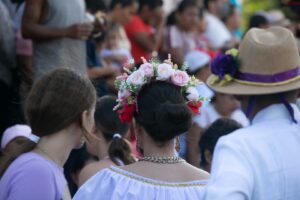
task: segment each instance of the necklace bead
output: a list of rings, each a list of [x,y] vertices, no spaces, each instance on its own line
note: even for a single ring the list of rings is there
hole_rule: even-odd
[[[179,157],[175,156],[170,156],[166,157],[160,156],[146,156],[144,157],[139,159],[139,161],[143,161],[156,163],[163,164],[172,164],[181,163],[185,162],[185,160]]]

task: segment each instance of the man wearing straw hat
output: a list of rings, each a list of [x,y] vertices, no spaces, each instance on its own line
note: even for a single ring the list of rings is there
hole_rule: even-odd
[[[231,50],[224,55],[219,55],[212,63],[212,74],[208,80],[208,85],[214,90],[218,92],[237,95],[241,100],[243,109],[251,120],[253,124],[220,139],[215,150],[210,181],[207,187],[205,199],[210,200],[220,199],[225,200],[251,200],[300,200],[300,111],[294,104],[296,100],[300,86],[300,60],[295,40],[291,32],[285,28],[273,27],[265,30],[252,28],[245,36],[238,51]]]

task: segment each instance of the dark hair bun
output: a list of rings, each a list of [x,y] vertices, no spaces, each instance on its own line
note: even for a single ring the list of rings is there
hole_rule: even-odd
[[[176,104],[169,102],[165,102],[167,103],[162,104],[156,115],[157,126],[158,126],[162,133],[166,133],[164,134],[160,134],[155,137],[159,138],[161,140],[169,140],[185,132],[190,128],[191,124],[191,113],[188,107],[184,104]]]
[[[152,82],[144,86],[141,90],[138,96],[138,113],[135,113],[135,118],[138,123],[145,128],[146,132],[157,142],[165,142],[169,140],[174,138],[182,133],[186,132],[191,126],[191,120],[192,114],[188,107],[186,106],[184,97],[180,91],[180,88],[170,83],[166,82],[156,81],[158,82]]]

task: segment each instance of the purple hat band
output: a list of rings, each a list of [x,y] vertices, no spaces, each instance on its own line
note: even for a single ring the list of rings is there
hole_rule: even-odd
[[[236,79],[243,81],[253,82],[268,83],[275,83],[287,81],[287,80],[295,78],[300,75],[300,66],[299,66],[295,68],[287,71],[271,75],[263,75],[248,73],[237,72],[237,73],[235,76]]]

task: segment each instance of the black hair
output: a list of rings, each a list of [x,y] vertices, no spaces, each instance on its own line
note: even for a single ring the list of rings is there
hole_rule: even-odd
[[[178,13],[182,13],[183,12],[188,8],[193,7],[197,7],[197,2],[194,0],[183,0],[178,6],[176,10]]]
[[[250,19],[249,24],[249,29],[257,27],[255,28],[259,28],[261,25],[265,25],[269,23],[267,18],[265,16],[258,14],[253,15]]]
[[[167,19],[167,25],[174,25],[176,22],[176,13],[182,13],[187,9],[191,7],[197,7],[197,4],[195,0],[184,0],[178,5],[177,9],[170,14]]]
[[[212,1],[218,1],[216,0],[204,0],[204,6],[208,11],[209,3]]]
[[[117,98],[113,96],[104,96],[99,98],[97,102],[94,117],[96,126],[101,132],[106,141],[110,143],[109,146],[108,153],[110,158],[115,164],[119,165],[117,159],[121,159],[124,164],[129,164],[134,162],[135,160],[131,155],[131,150],[130,143],[124,138],[129,129],[129,123],[122,123],[119,118],[117,113],[112,110],[117,104]],[[123,137],[119,138],[113,136],[117,133]]]
[[[107,7],[105,3],[103,1],[99,0],[87,0],[85,1],[86,3],[86,8],[90,10],[94,13],[98,11],[107,11]]]
[[[208,162],[205,157],[205,150],[208,150],[212,155],[214,150],[214,149],[219,139],[219,138],[232,132],[242,127],[243,126],[234,120],[226,118],[220,118],[213,123],[207,128],[199,142],[200,151],[201,155],[201,160],[200,164],[201,166],[205,166],[209,163]]]
[[[204,67],[199,68],[194,71],[192,71],[188,70],[187,73],[191,76],[195,76],[204,69],[208,67],[209,68],[210,67],[210,63],[208,61],[208,63],[203,66]]]
[[[163,1],[161,0],[141,0],[137,1],[139,2],[139,11],[141,11],[144,6],[148,6],[151,10],[153,10],[159,7],[163,6]]]
[[[227,9],[223,9],[221,15],[221,19],[225,24],[227,20],[227,19],[233,15],[234,15],[236,8],[234,5],[230,4],[225,8]]]
[[[92,156],[87,152],[86,146],[85,144],[82,148],[78,149],[73,149],[70,154],[64,166],[64,173],[67,180],[70,193],[72,197],[74,196],[78,189],[78,187],[77,183],[75,183],[73,177],[72,179],[72,175],[76,174],[88,164],[88,161],[92,161],[97,159],[96,158]]]
[[[186,105],[185,100],[180,90],[180,88],[170,83],[161,81],[153,81],[144,85],[139,93],[137,98],[138,106],[138,112],[139,113],[135,112],[135,118],[138,124],[142,126],[153,140],[162,144],[187,131],[191,126],[191,119],[192,115],[190,109]]]
[[[110,4],[109,9],[112,10],[116,7],[116,5],[120,4],[123,8],[131,5],[136,2],[138,1],[136,0],[112,0]]]
[[[201,8],[199,8],[199,18],[202,19],[204,18],[204,10],[201,6]]]

